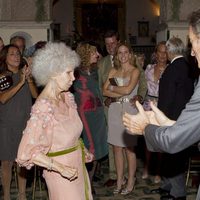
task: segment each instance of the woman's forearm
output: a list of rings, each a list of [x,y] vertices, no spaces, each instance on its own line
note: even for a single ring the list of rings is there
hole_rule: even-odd
[[[121,97],[122,95],[111,91],[107,89],[104,89],[103,92],[103,96],[111,97],[116,98],[117,97]]]
[[[31,94],[33,98],[37,98],[38,96],[38,90],[36,86],[35,85],[34,81],[27,81],[28,83],[29,88],[31,92]]]
[[[18,84],[10,89],[6,90],[8,91],[2,92],[0,94],[0,101],[3,105],[4,104],[10,99],[20,90],[24,83],[25,82],[19,82]]]
[[[132,88],[130,89],[129,87],[125,86],[112,86],[112,92],[114,92],[122,96],[127,95],[129,95],[132,91],[134,88]]]
[[[49,170],[52,170],[60,173],[62,166],[63,165],[59,163],[56,161],[52,159],[54,158],[49,157],[44,154],[40,153],[33,157],[32,162],[37,165],[45,168]]]
[[[57,172],[61,174],[61,176],[65,177],[69,180],[73,180],[78,177],[78,173],[77,169],[72,166],[63,165],[63,164],[56,161],[52,158],[45,155],[45,154],[39,153],[41,154],[37,154],[34,158],[33,156],[32,162],[37,165],[46,168],[48,170]]]

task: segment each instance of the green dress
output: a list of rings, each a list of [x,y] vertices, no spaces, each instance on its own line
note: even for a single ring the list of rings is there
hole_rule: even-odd
[[[75,98],[78,107],[78,111],[83,124],[83,129],[82,134],[83,142],[90,152],[94,154],[96,161],[102,158],[108,154],[107,135],[107,128],[102,98],[102,95],[99,88],[98,79],[98,74],[96,68],[92,70],[90,74],[80,68],[75,71],[75,80],[73,86]]]

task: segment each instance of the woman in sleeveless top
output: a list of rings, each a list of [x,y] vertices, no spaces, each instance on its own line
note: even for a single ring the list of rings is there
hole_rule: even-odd
[[[114,100],[109,107],[108,116],[108,141],[113,147],[117,177],[117,186],[112,193],[116,194],[120,193],[123,195],[130,193],[134,188],[135,183],[136,161],[136,156],[133,147],[137,145],[137,136],[130,136],[126,131],[122,123],[122,116],[124,112],[128,111],[133,114],[137,112],[136,108],[131,107],[129,100],[132,96],[137,94],[137,90],[139,77],[139,71],[134,65],[134,60],[135,58],[131,49],[126,43],[122,43],[117,46],[116,53],[114,57],[114,68],[112,68],[110,72],[107,80],[104,85],[103,92],[104,96],[112,97]],[[124,171],[124,150],[126,155],[128,163],[128,181],[126,187],[124,188],[126,181],[123,173]]]

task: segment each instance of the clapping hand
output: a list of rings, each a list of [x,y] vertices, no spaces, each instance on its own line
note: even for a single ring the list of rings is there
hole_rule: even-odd
[[[28,82],[33,80],[32,79],[31,69],[29,65],[25,65],[22,70],[23,70],[23,72],[25,75],[26,79]]]
[[[25,83],[26,77],[26,66],[25,66],[21,69],[20,77],[20,81],[23,85]]]

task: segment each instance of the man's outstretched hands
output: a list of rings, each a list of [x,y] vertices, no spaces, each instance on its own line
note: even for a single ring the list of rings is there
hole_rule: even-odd
[[[149,116],[150,124],[158,125],[159,126],[171,126],[176,122],[174,121],[169,119],[162,111],[157,108],[153,102],[150,102],[150,104],[152,111],[148,111],[147,113]]]
[[[144,110],[141,104],[137,101],[136,102],[136,108],[138,109],[138,113],[135,115],[131,115],[127,113],[126,112],[123,116],[123,121],[124,125],[126,128],[128,130],[133,134],[141,135],[144,134],[145,127],[149,124],[152,124],[160,126],[170,126],[174,124],[175,122],[166,117],[163,112],[160,111],[153,103],[154,102],[150,102],[150,104],[152,111],[144,111]]]

